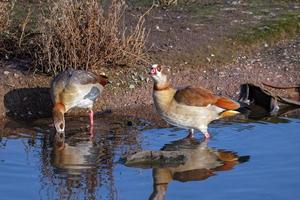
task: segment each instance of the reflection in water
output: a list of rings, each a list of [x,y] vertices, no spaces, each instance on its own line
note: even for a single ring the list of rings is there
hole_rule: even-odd
[[[207,141],[190,140],[185,139],[181,140],[175,141],[170,144],[165,145],[161,150],[166,151],[180,151],[186,158],[185,163],[174,167],[163,167],[153,169],[153,191],[149,199],[154,200],[163,200],[168,187],[168,184],[174,180],[182,182],[193,181],[199,181],[204,180],[211,176],[215,175],[215,171],[224,171],[233,169],[234,166],[240,163],[247,162],[250,157],[248,156],[239,156],[234,152],[223,150],[215,149],[207,146]]]
[[[78,121],[69,121],[69,125],[75,129],[70,131],[65,134],[55,134],[51,153],[47,155],[43,160],[44,164],[43,169],[47,169],[49,166],[49,159],[50,161],[50,165],[53,167],[52,174],[45,174],[44,184],[50,187],[54,185],[60,185],[56,189],[57,196],[61,199],[103,199],[117,199],[117,195],[113,173],[115,165],[114,160],[116,156],[121,153],[133,151],[137,151],[139,147],[136,138],[137,130],[129,130],[130,129],[122,120],[119,124],[118,120],[106,120],[102,119],[97,121],[95,128],[96,134],[92,140],[89,136],[88,129],[84,130],[78,128]]]
[[[41,123],[18,123],[11,121],[1,124],[0,143],[0,193],[9,199],[145,199],[151,195],[145,192],[152,188],[150,170],[138,170],[118,165],[117,160],[122,156],[130,155],[134,152],[141,152],[141,145],[151,149],[156,149],[168,141],[176,138],[177,134],[168,129],[150,129],[141,134],[135,127],[145,127],[144,123],[133,122],[129,123],[125,118],[101,117],[95,123],[96,136],[91,141],[86,125],[87,118],[67,119],[68,127],[65,135],[57,135],[53,133],[52,119]],[[220,176],[210,181],[203,181],[201,186],[208,187],[212,184],[216,184],[213,188],[218,191],[217,197],[231,193],[235,199],[239,199],[240,195],[236,190],[246,190],[245,195],[277,194],[277,191],[284,196],[292,197],[299,194],[297,190],[290,187],[290,185],[295,185],[299,182],[295,174],[299,174],[297,150],[299,146],[299,120],[287,119],[290,123],[275,124],[267,123],[263,125],[249,122],[231,126],[218,122],[214,126],[227,131],[222,140],[213,140],[214,144],[221,144],[227,146],[234,145],[234,149],[239,152],[241,148],[257,158],[251,161],[250,165],[240,170],[239,175],[234,182],[235,186],[231,192],[221,183],[231,180],[231,176]],[[166,145],[158,152],[169,151],[181,152],[187,159],[180,165],[176,162],[155,165],[152,171],[153,181],[153,190],[150,199],[163,199],[164,195],[177,196],[171,190],[180,190],[182,184],[175,184],[169,185],[173,180],[182,182],[195,181],[185,185],[192,186],[186,191],[182,191],[183,197],[188,193],[190,198],[197,199],[199,195],[197,188],[200,181],[206,179],[220,171],[232,170],[237,164],[248,160],[249,156],[239,156],[233,152],[211,148],[204,142],[197,140],[179,140]],[[236,127],[240,128],[242,132],[252,134],[237,134]],[[289,162],[279,162],[291,154]],[[165,131],[159,137],[157,134],[157,130]],[[247,178],[247,189],[242,183]]]
[[[248,118],[246,119],[259,120],[263,120],[272,123],[287,123],[290,121],[289,120],[282,118],[285,117],[296,118],[300,116],[300,109],[299,107],[290,105],[282,106],[281,107],[277,112],[273,113],[268,112],[267,110],[260,106],[256,105],[250,105],[249,108],[249,110],[247,114],[243,114]]]
[[[51,164],[55,167],[60,170],[66,170],[70,174],[77,174],[77,170],[79,172],[81,171],[79,170],[90,169],[97,167],[97,161],[98,159],[92,151],[96,152],[97,147],[92,140],[85,140],[78,142],[73,145],[69,145],[69,144],[65,142],[65,133],[56,133],[54,138],[53,147],[51,158]]]
[[[135,128],[129,127],[126,120],[117,116],[107,116],[95,120],[95,130],[96,134],[94,138],[90,139],[85,119],[73,119],[69,118],[67,122],[70,128],[66,131],[66,135],[53,133],[53,127],[48,125],[52,123],[52,120],[42,120],[33,124],[22,124],[11,121],[7,123],[0,134],[0,148],[6,149],[6,144],[9,139],[19,139],[24,145],[24,150],[28,155],[20,155],[26,157],[29,155],[37,155],[38,174],[40,185],[39,194],[41,199],[117,199],[113,172],[115,165],[114,160],[120,155],[137,151],[140,149],[137,134],[140,132]],[[36,162],[31,160],[30,162]]]
[[[60,188],[58,192],[61,199],[75,198],[77,194],[72,190],[79,188],[88,195],[88,199],[96,199],[95,193],[98,186],[103,185],[102,181],[106,181],[111,186],[109,189],[110,199],[114,199],[114,180],[112,175],[113,165],[112,155],[101,152],[101,145],[99,145],[93,140],[89,140],[89,138],[84,139],[84,135],[88,136],[88,134],[77,134],[66,141],[65,133],[56,133],[54,138],[50,161],[52,166],[54,167],[54,177],[58,175],[58,179],[60,180]],[[106,180],[102,178],[98,178],[98,170],[106,175],[107,175]],[[85,188],[81,186],[85,184]],[[80,198],[80,195],[76,197]]]

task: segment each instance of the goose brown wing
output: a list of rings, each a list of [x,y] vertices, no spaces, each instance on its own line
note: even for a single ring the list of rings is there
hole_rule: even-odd
[[[90,72],[84,71],[78,71],[77,77],[81,77],[79,79],[79,83],[83,85],[90,84],[94,84],[99,83],[104,86],[105,85],[108,83],[108,78],[106,76],[102,75],[96,75]]]
[[[208,90],[200,87],[193,87],[189,86],[187,87],[176,91],[174,98],[178,103],[190,106],[194,106],[203,107],[209,105],[209,104],[218,106],[219,107],[224,109],[233,110],[237,109],[241,106],[238,103],[228,98],[224,97],[220,97],[213,94]]]
[[[197,87],[198,88],[189,86],[188,87],[181,89],[177,90],[174,97],[177,102],[181,104],[184,104],[190,106],[197,106],[201,107],[206,106],[210,104],[214,104],[216,103],[218,98],[210,92],[210,91],[203,88]]]

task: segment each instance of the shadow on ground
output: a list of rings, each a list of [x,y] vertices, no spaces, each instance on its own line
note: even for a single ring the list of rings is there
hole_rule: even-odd
[[[50,117],[52,112],[52,105],[51,96],[48,88],[42,88],[36,87],[38,88],[24,88],[16,89],[12,90],[5,94],[4,99],[4,105],[6,109],[6,116],[18,120],[22,120],[27,121],[46,117]]]

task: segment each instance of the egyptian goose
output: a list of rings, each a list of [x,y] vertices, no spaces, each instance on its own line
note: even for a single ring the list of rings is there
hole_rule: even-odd
[[[179,127],[189,129],[189,133],[188,138],[194,138],[194,129],[200,130],[205,136],[205,138],[209,138],[211,136],[208,132],[208,124],[214,120],[229,116],[237,115],[240,112],[236,111],[241,106],[238,103],[228,98],[214,95],[210,91],[200,87],[189,86],[182,89],[176,89],[171,86],[169,79],[166,73],[167,69],[161,65],[155,64],[151,66],[150,74],[154,80],[153,97],[155,106],[157,111],[164,120],[170,124]]]
[[[96,100],[101,94],[106,84],[109,83],[107,76],[98,76],[90,72],[81,70],[75,70],[69,69],[58,74],[53,80],[51,84],[51,95],[54,107],[53,108],[53,118],[55,127],[58,132],[64,132],[65,128],[65,123],[64,114],[74,107],[82,108],[86,108],[90,110],[89,115],[90,119],[91,135],[93,131],[92,129],[94,123],[93,116],[93,105]]]

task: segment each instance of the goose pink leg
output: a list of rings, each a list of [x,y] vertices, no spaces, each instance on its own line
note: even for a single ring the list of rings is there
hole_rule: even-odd
[[[206,139],[210,138],[210,134],[207,132],[205,132],[204,135],[205,135],[205,139]]]
[[[91,109],[89,114],[90,122],[90,126],[93,126],[94,124],[94,113]]]
[[[94,137],[94,113],[91,109],[89,114],[90,122],[90,137]]]

